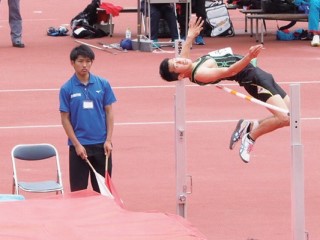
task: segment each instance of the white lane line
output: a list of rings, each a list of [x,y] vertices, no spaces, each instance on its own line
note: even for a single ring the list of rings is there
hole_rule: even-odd
[[[128,126],[147,125],[171,125],[175,123],[172,121],[158,121],[156,122],[129,122],[115,123],[115,126]],[[13,129],[25,129],[44,128],[60,128],[63,126],[61,125],[30,125],[28,126],[0,126],[0,130]],[[231,123],[236,122],[239,120],[237,119],[233,120],[204,120],[190,121],[186,121],[187,124],[207,124],[226,123]],[[306,118],[301,118],[301,120],[308,121],[316,121],[320,120],[320,117],[308,117]]]

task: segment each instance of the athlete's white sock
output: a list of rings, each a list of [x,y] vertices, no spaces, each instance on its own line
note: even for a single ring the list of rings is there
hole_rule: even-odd
[[[259,121],[257,120],[251,120],[249,127],[247,129],[247,133],[251,132],[252,131],[258,127],[259,125]]]

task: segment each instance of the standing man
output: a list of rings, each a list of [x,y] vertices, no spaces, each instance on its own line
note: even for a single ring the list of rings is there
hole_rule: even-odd
[[[90,70],[95,56],[93,51],[87,45],[81,45],[74,48],[70,54],[70,60],[75,72],[73,76],[61,87],[59,96],[60,104],[60,112],[62,125],[68,137],[69,153],[69,175],[71,191],[85,190],[88,186],[89,171],[93,190],[100,193],[98,184],[94,174],[87,163],[88,159],[97,172],[105,177],[106,159],[108,159],[108,172],[111,177],[112,169],[112,137],[114,125],[114,117],[112,105],[116,100],[114,93],[108,81],[91,73]]]
[[[9,14],[9,23],[11,31],[10,33],[11,35],[11,39],[13,47],[22,48],[26,47],[22,41],[22,20],[20,12],[20,0],[8,0]]]

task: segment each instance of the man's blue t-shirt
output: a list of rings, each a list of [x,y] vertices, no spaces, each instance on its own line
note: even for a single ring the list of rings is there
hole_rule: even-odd
[[[68,112],[70,115],[70,119],[75,133],[79,141],[83,145],[90,145],[104,143],[107,135],[106,118],[106,113],[104,107],[113,103],[116,102],[116,98],[112,89],[109,83],[106,79],[101,78],[90,73],[89,81],[87,85],[81,83],[75,74],[61,87],[59,96],[60,104],[59,110],[62,112]],[[69,138],[67,143],[72,146],[72,143]]]

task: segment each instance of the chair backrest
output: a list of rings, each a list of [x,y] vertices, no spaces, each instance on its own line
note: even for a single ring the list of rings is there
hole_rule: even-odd
[[[26,145],[18,145],[14,147],[12,153],[14,158],[22,160],[43,160],[57,155],[57,151],[56,151],[55,147],[49,144],[30,144]]]
[[[60,162],[59,155],[57,149],[53,145],[46,143],[40,143],[38,144],[21,144],[14,146],[11,152],[12,163],[13,165],[13,171],[14,191],[17,195],[19,191],[17,167],[18,168],[19,164],[15,161],[26,161],[30,162],[47,160],[51,160],[50,171],[53,163],[52,160],[55,160],[56,169],[56,182],[62,185],[62,177],[60,167]],[[27,173],[30,173],[31,168],[28,169]],[[36,180],[36,175],[32,177]],[[44,176],[38,176],[42,178]],[[47,163],[44,165],[47,166]]]

